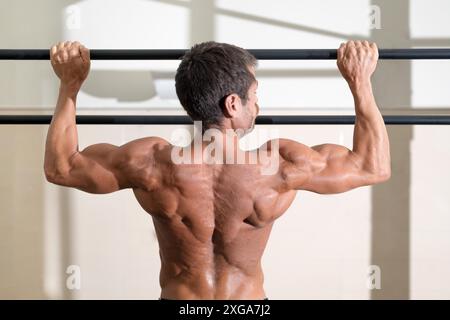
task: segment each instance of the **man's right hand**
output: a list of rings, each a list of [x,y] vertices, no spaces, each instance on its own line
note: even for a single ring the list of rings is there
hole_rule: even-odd
[[[375,71],[378,59],[378,49],[376,43],[370,43],[367,41],[349,41],[346,43],[342,43],[340,47],[337,51],[337,65],[343,77],[344,77],[351,87],[361,83],[370,82],[371,75]]]

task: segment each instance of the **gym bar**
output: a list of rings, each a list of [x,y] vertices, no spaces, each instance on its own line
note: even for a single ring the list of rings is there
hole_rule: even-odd
[[[186,51],[185,49],[161,49],[147,50],[143,49],[127,50],[100,50],[94,49],[90,51],[91,56],[91,60],[175,60],[180,59]],[[266,60],[332,60],[337,58],[337,49],[248,49],[257,59]],[[450,48],[421,48],[419,49],[379,49],[379,59],[403,60],[410,59],[450,59]],[[0,60],[49,60],[50,56],[49,49],[0,49]]]
[[[189,117],[185,116],[171,116],[125,115],[78,115],[75,122],[80,125],[184,125],[193,123]],[[355,122],[355,116],[348,115],[324,115],[298,116],[272,115],[270,116],[259,116],[256,120],[256,124],[265,125],[353,125]],[[383,117],[386,125],[450,125],[450,115],[387,115]],[[0,115],[0,125],[41,125],[50,124],[52,116],[46,115]]]

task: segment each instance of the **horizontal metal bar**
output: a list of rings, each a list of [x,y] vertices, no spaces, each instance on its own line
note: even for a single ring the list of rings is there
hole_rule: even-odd
[[[78,115],[75,122],[80,125],[174,125],[193,124],[192,120],[186,116],[158,116],[136,115]],[[273,115],[269,116],[259,116],[256,120],[256,124],[265,125],[352,125],[355,121],[355,116],[348,115],[311,115],[307,116],[279,115]],[[440,115],[384,115],[384,120],[386,125],[450,125],[450,116]],[[0,115],[0,125],[45,125],[51,122],[52,116],[48,115]]]
[[[148,50],[142,49],[133,49],[105,50],[93,49],[90,54],[92,60],[176,60],[181,58],[187,49],[152,49]],[[337,58],[337,49],[248,49],[257,59],[266,60],[332,60]],[[379,59],[450,59],[450,48],[422,48],[418,49],[379,49]],[[50,55],[48,49],[0,49],[0,60],[50,60]]]

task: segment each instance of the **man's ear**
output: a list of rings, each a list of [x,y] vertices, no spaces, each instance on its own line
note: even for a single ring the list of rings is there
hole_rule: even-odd
[[[229,118],[233,118],[237,116],[240,111],[241,105],[241,100],[239,96],[234,93],[229,95],[225,98],[223,105],[224,110],[223,111],[224,115]]]

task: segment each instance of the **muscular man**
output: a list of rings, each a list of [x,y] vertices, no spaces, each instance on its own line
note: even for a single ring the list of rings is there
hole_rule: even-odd
[[[266,163],[259,161],[240,164],[210,161],[214,153],[201,154],[200,161],[189,163],[177,163],[173,162],[174,146],[159,137],[148,137],[132,141],[120,147],[103,143],[90,146],[79,151],[75,118],[77,94],[88,75],[90,67],[89,51],[79,43],[61,43],[51,49],[51,61],[55,72],[61,81],[59,97],[54,115],[48,132],[45,155],[45,174],[49,182],[97,194],[109,193],[126,188],[131,188],[141,206],[152,216],[160,247],[161,269],[160,275],[161,299],[265,299],[261,259],[274,222],[288,209],[298,190],[306,190],[323,194],[341,193],[355,188],[384,182],[390,178],[390,159],[388,134],[372,93],[371,78],[378,60],[378,51],[374,43],[350,41],[339,48],[337,64],[354,97],[356,117],[354,132],[353,151],[341,145],[327,144],[309,147],[293,140],[280,139],[265,143],[265,150],[277,159],[278,166],[272,174],[263,174]],[[181,104],[193,120],[202,120],[204,128],[225,133],[218,153],[242,153],[246,159],[259,150],[241,151],[236,144],[228,144],[239,139],[238,131],[252,128],[259,110],[255,75],[256,59],[245,50],[228,44],[208,42],[194,46],[184,57],[176,73],[176,88]],[[192,148],[184,148],[181,153],[191,156]],[[205,141],[201,141],[201,150],[207,148]]]

